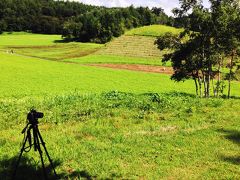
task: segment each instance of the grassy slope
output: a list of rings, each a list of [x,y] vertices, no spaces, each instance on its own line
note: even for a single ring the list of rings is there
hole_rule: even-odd
[[[120,37],[115,39],[106,45],[106,47],[101,49],[97,54],[111,55],[115,55],[131,57],[138,57],[151,59],[152,58],[159,58],[159,60],[162,56],[162,53],[157,49],[156,45],[154,45],[155,38],[151,37],[137,36],[128,36],[124,35]]]
[[[182,31],[184,30],[182,29],[178,29],[173,27],[162,25],[153,25],[149,26],[146,26],[138,28],[133,29],[127,32],[126,31],[126,35],[130,35],[145,36],[150,36],[154,37],[161,36],[168,32],[172,32],[174,34],[178,34]]]
[[[115,39],[109,43],[103,48],[97,52],[93,55],[86,57],[71,59],[67,60],[82,63],[116,63],[143,64],[158,65],[162,65],[161,61],[163,54],[167,51],[161,51],[153,44],[157,36],[161,36],[167,32],[178,33],[182,31],[182,29],[177,29],[172,27],[160,25],[152,25],[134,29],[129,31],[124,35],[119,38]]]

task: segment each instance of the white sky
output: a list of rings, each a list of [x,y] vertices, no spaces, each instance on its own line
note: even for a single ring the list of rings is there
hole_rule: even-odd
[[[167,15],[172,15],[171,10],[174,8],[179,6],[179,1],[177,0],[72,0],[81,2],[85,4],[89,4],[93,5],[111,7],[126,7],[132,5],[137,6],[135,7],[141,6],[147,7],[145,6],[152,7],[160,7],[164,9],[165,13],[169,14]],[[205,6],[208,7],[209,5],[208,0],[203,0]]]

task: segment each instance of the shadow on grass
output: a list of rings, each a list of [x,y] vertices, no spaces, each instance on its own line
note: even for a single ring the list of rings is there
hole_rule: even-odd
[[[64,38],[60,40],[54,40],[54,43],[64,43],[77,42],[87,42],[85,41],[79,41],[79,39],[75,38]]]
[[[168,96],[177,97],[184,97],[182,96],[187,97],[194,98],[198,97],[194,94],[182,92],[175,91],[171,91],[166,93],[161,93]]]
[[[227,162],[229,162],[236,165],[240,165],[240,156],[231,156],[227,157],[222,157],[223,160]]]
[[[232,130],[220,129],[221,130],[217,130],[220,132],[224,134],[225,134],[224,137],[229,140],[235,143],[240,145],[240,132],[236,130]]]
[[[230,130],[222,129],[217,130],[221,133],[223,133],[225,138],[230,141],[231,141],[236,144],[240,145],[240,132],[236,130]],[[236,165],[240,165],[240,156],[222,156],[221,159],[227,162],[229,162]]]
[[[35,161],[29,158],[23,157],[22,156],[16,175],[16,180],[40,180],[44,179],[43,170],[40,161],[38,162],[40,163],[33,162]],[[75,171],[71,173],[61,173],[55,172],[57,173],[57,177],[54,175],[51,167],[47,161],[46,164],[46,169],[47,175],[49,180],[60,179],[81,179],[81,178],[89,180],[93,179],[97,179],[96,178],[95,176],[91,176],[87,171]],[[0,179],[3,180],[8,180],[12,179],[13,172],[15,168],[18,156],[8,159],[4,159],[0,160]],[[60,161],[55,161],[53,162],[54,168],[55,168],[61,165]]]

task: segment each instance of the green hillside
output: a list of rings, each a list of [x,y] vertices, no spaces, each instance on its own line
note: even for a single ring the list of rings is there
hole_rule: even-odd
[[[154,44],[155,37],[124,35],[120,37],[115,39],[109,43],[105,45],[90,43],[63,43],[61,37],[57,35],[46,35],[34,34],[19,32],[21,33],[4,33],[0,38],[0,48],[6,52],[12,50],[17,54],[32,57],[36,57],[44,59],[53,60],[60,60],[70,62],[87,64],[88,63],[113,63],[136,64],[143,64],[158,65],[162,65],[161,60],[162,56],[164,52],[160,52]],[[170,27],[158,25],[144,27],[145,31],[149,31],[150,32],[154,29],[164,29],[165,32],[167,28],[172,31],[175,29]],[[138,28],[134,30],[140,30]]]
[[[184,30],[182,29],[180,29],[164,25],[150,25],[152,26],[147,26],[136,28],[126,32],[125,35],[129,35],[146,36],[150,36],[155,37],[164,35],[165,33],[170,32],[174,34],[178,34]]]
[[[111,42],[106,45],[106,46],[96,53],[96,54],[107,55],[113,55],[124,56],[133,57],[152,58],[159,58],[159,60],[162,56],[162,54],[159,50],[154,44],[154,43],[156,39],[154,37],[134,36],[130,36],[124,35],[120,37],[115,39]]]
[[[156,59],[160,60],[161,61],[163,54],[167,51],[160,51],[154,43],[156,39],[157,35],[158,36],[164,35],[167,32],[171,32],[175,34],[179,33],[183,30],[181,29],[177,29],[173,27],[162,25],[153,25],[149,26],[146,26],[130,30],[124,35],[120,37],[115,39],[109,43],[103,48],[94,54],[103,55],[119,56],[132,57],[143,58],[148,59],[149,63],[150,64],[154,64],[150,61]]]

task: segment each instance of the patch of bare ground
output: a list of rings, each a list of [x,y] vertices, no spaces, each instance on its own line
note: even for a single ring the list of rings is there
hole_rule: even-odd
[[[172,67],[157,66],[149,65],[130,64],[89,64],[89,66],[104,67],[116,69],[123,69],[135,71],[140,71],[154,73],[168,74],[171,75],[173,74],[173,70]]]

